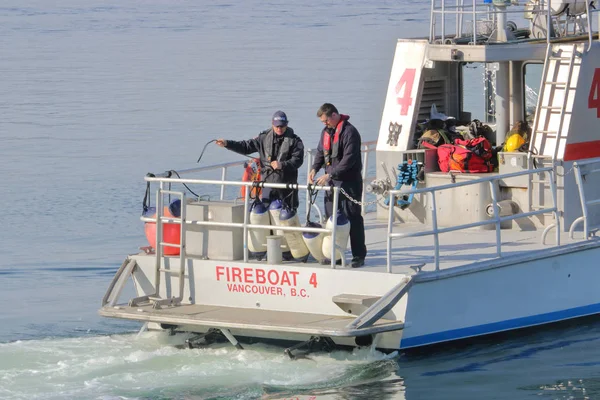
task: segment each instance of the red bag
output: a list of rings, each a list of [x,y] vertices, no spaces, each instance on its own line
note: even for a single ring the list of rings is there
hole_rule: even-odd
[[[490,161],[483,158],[472,151],[462,146],[445,144],[438,147],[437,153],[438,155],[438,163],[441,171],[445,172],[454,171],[468,173],[485,173],[493,171],[493,166]],[[465,140],[458,139],[456,142],[460,141],[465,142]]]
[[[454,144],[464,147],[485,160],[489,160],[493,157],[491,144],[489,142],[485,137],[479,135],[479,137],[472,139],[467,140],[463,139],[455,139]]]

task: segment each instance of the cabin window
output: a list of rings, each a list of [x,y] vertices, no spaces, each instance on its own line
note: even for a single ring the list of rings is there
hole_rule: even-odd
[[[462,97],[463,111],[470,113],[471,120],[477,119],[488,124],[495,122],[495,110],[494,106],[495,100],[493,91],[493,87],[489,83],[489,78],[495,79],[495,72],[487,65],[483,63],[467,63],[463,65],[462,75],[463,77]]]
[[[543,64],[531,62],[528,62],[523,65],[524,93],[524,97],[523,102],[525,119],[529,122],[529,126],[533,126],[533,121],[537,102],[540,88],[542,72],[543,72]]]

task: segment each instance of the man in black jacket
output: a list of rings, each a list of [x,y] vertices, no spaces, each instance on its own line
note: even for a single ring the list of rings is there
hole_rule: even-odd
[[[292,128],[288,126],[288,120],[286,114],[282,111],[276,111],[272,119],[272,127],[262,132],[255,138],[243,141],[238,141],[218,139],[215,144],[241,154],[259,153],[260,164],[264,181],[270,183],[288,183],[297,184],[298,170],[303,163],[304,153],[303,141],[295,134]],[[276,189],[262,188],[262,200],[269,202],[279,198],[283,203],[284,207],[294,210],[298,207],[298,191],[289,189]]]
[[[325,126],[322,132],[313,164],[309,176],[309,182],[314,184],[316,173],[325,165],[325,174],[316,180],[317,185],[334,185],[342,188],[351,198],[359,201],[362,197],[363,184],[362,176],[361,139],[359,132],[349,121],[349,115],[341,115],[333,104],[325,103],[317,110],[317,115]],[[363,266],[367,252],[365,241],[364,222],[361,211],[361,206],[342,194],[339,199],[339,207],[347,217],[350,223],[350,234],[351,248],[353,257],[351,266],[355,268]],[[325,196],[325,208],[327,217],[331,216],[333,211],[333,194],[328,192]]]

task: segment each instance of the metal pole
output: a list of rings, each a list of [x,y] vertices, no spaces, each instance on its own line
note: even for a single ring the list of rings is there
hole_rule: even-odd
[[[160,274],[161,264],[163,252],[161,243],[163,239],[162,236],[162,222],[161,218],[162,214],[163,206],[162,192],[164,184],[163,181],[160,181],[159,186],[156,197],[156,237],[155,260],[155,295],[159,298]]]
[[[503,143],[507,132],[509,131],[510,119],[510,62],[498,62],[498,70],[496,73],[496,87],[495,106],[496,128],[496,145]]]
[[[434,239],[434,255],[435,267],[436,271],[439,271],[439,237],[437,221],[436,200],[435,195],[435,191],[431,191],[432,205],[432,227]]]
[[[245,186],[244,207],[244,216],[243,239],[243,252],[244,262],[248,262],[248,220],[249,216],[248,203],[249,195],[252,188],[251,186]]]
[[[362,175],[363,179],[362,185],[361,200],[361,216],[365,216],[366,212],[366,208],[365,203],[366,199],[365,180],[367,176],[368,155],[369,155],[368,149],[368,145],[365,145],[364,149],[365,149],[364,155],[363,158]]]
[[[583,180],[581,176],[581,168],[576,161],[573,166],[575,171],[575,176],[581,203],[583,220],[584,237],[587,241],[588,238],[587,209],[585,194],[583,188]]]
[[[221,181],[225,181],[226,179],[227,171],[227,167],[223,167],[222,170],[221,177]],[[220,200],[222,200],[224,199],[225,191],[225,185],[223,184],[221,184],[220,196]]]
[[[433,43],[435,39],[435,27],[434,29],[435,23],[434,11],[435,7],[435,0],[431,0],[430,20],[430,43]]]
[[[462,38],[463,24],[464,15],[463,17],[464,9],[464,0],[460,0],[459,8],[459,12],[457,15],[457,38]]]
[[[308,179],[309,174],[312,169],[312,153],[309,151],[307,151],[307,176],[307,180],[306,184],[308,185],[309,184]],[[305,192],[306,194],[306,211],[305,215],[309,216],[308,215],[310,211],[310,197],[308,189],[307,188]]]
[[[551,14],[551,0],[547,0],[547,44],[550,44],[550,35],[552,31]]]
[[[393,223],[394,219],[393,215],[394,209],[394,195],[390,194],[389,197],[389,208],[387,238],[386,237],[387,245],[387,272],[390,273],[392,272],[391,267],[391,255],[392,249],[391,244],[392,240],[391,236],[393,229]]]
[[[476,15],[477,17],[476,10],[476,2],[477,1],[473,0],[473,11],[472,9],[473,15],[473,19],[472,23],[473,25],[472,29],[473,35],[473,45],[475,45],[477,44],[477,40],[476,21]]]
[[[179,294],[178,298],[181,303],[183,300],[185,272],[186,252],[186,240],[185,236],[186,214],[186,200],[185,191],[181,194],[180,221],[181,219],[180,236],[180,265]]]
[[[588,47],[586,52],[589,52],[591,48],[593,38],[592,33],[592,26],[591,19],[592,17],[590,13],[590,9],[589,4],[590,6],[590,1],[586,0],[585,2],[586,6],[586,15],[587,27],[589,38]]]
[[[511,121],[514,122],[524,120],[524,105],[523,107],[524,91],[523,82],[521,78],[523,70],[523,61],[510,61],[510,83],[511,96],[510,96],[512,105],[511,110]],[[527,139],[531,141],[531,138]]]
[[[498,204],[496,190],[496,182],[495,180],[489,181],[490,185],[493,211],[496,229],[496,240],[497,256],[501,258],[501,223],[499,219],[498,210]]]
[[[443,44],[445,41],[445,1],[447,0],[441,0],[442,2],[442,7],[441,14],[442,18],[441,37],[441,43]]]
[[[560,244],[560,232],[561,228],[560,221],[560,217],[558,212],[557,195],[557,191],[556,178],[554,175],[554,170],[547,172],[549,176],[550,180],[550,185],[554,208],[556,211],[553,212],[555,217],[556,225],[556,245],[559,246]],[[587,221],[584,221],[584,228],[586,236],[586,240],[588,239],[587,232]]]
[[[339,196],[339,190],[338,186],[333,188],[334,192],[332,214],[331,219],[332,217],[333,229],[331,235],[332,246],[331,251],[331,265],[334,270],[336,267],[336,241],[337,219],[338,208]],[[344,257],[344,254],[341,255]]]

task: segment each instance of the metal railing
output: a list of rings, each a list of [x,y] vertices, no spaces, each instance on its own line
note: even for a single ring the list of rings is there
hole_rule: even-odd
[[[600,172],[600,160],[590,160],[588,161],[580,161],[574,162],[573,166],[581,204],[582,212],[582,216],[576,219],[571,225],[569,231],[569,236],[573,239],[575,229],[579,224],[583,222],[584,239],[588,239],[590,236],[590,231],[594,231],[600,229],[600,224],[596,224],[590,227],[590,217],[588,209],[589,206],[593,206],[600,205],[600,198],[595,198],[591,200],[588,200],[584,189],[585,177],[588,175]]]
[[[492,26],[492,31],[497,31],[497,25],[506,23],[506,16],[510,14],[529,14],[529,18],[533,19],[537,15],[545,15],[546,23],[546,42],[550,44],[554,23],[558,17],[552,13],[552,0],[540,0],[537,4],[526,1],[521,2],[516,0],[510,1],[493,1],[486,2],[479,0],[431,0],[429,43],[451,44],[454,39],[471,36],[472,40],[468,44],[477,44],[478,37],[486,37],[480,26]],[[585,1],[585,5],[587,17],[585,22],[585,27],[581,26],[582,31],[585,29],[589,40],[588,51],[593,40],[592,14],[600,10],[590,8],[590,1]],[[454,24],[453,35],[446,30],[450,22]],[[466,36],[465,25],[472,25],[471,32]],[[465,24],[464,17],[472,17],[470,24]],[[439,34],[436,29],[439,20],[441,26]],[[448,15],[453,17],[448,21]]]
[[[217,170],[221,170],[221,182],[227,181],[228,172],[230,167],[239,167],[244,165],[246,161],[234,161],[230,162],[175,171],[173,170],[158,174],[153,174],[154,177],[161,178],[171,178],[174,174],[181,176],[196,173],[207,172]],[[362,142],[361,147],[361,151],[363,155],[363,166],[362,170],[363,184],[362,198],[360,200],[364,205],[366,196],[366,186],[370,180],[376,178],[373,176],[367,176],[369,168],[370,154],[376,151],[377,140]],[[313,159],[318,149],[306,149],[305,154],[306,176],[306,180],[305,184],[308,185],[308,176],[312,166]],[[221,184],[219,199],[224,201],[226,184]],[[308,201],[306,204],[306,212],[309,212],[310,205]],[[363,204],[362,209],[362,214],[365,215],[367,211]],[[312,205],[318,209],[319,216],[321,212],[317,205]],[[305,192],[308,194],[308,190]]]
[[[180,248],[180,258],[184,258],[185,252],[184,238],[186,231],[185,226],[189,224],[204,226],[243,228],[243,261],[247,263],[249,258],[248,241],[248,229],[257,229],[271,230],[275,227],[271,225],[250,224],[249,219],[249,203],[251,190],[256,184],[252,182],[205,180],[146,176],[145,181],[150,182],[155,182],[159,184],[157,192],[157,211],[155,217],[140,217],[143,222],[157,223],[156,236],[156,246],[166,245]],[[163,215],[162,195],[175,192],[165,189],[165,185],[173,183],[215,185],[246,187],[244,199],[244,219],[242,223],[192,220],[186,219],[184,214],[185,204],[182,204],[182,217],[167,217]],[[336,250],[341,252],[342,267],[345,266],[344,249],[340,249],[336,244],[337,226],[337,213],[333,213],[332,218],[333,229],[304,227],[294,227],[277,225],[276,229],[282,231],[288,231],[322,233],[330,234],[332,245],[330,254],[331,268],[336,269]],[[161,226],[165,223],[181,224],[181,244],[178,245],[163,242],[163,230]],[[260,187],[269,188],[303,190],[308,190],[308,185],[291,184],[259,183]],[[328,186],[312,186],[315,190],[333,191],[333,210],[338,209],[340,188]],[[156,263],[157,275],[160,271],[161,252],[156,251]]]
[[[434,242],[434,253],[435,271],[439,270],[440,254],[439,234],[462,230],[486,225],[495,224],[496,228],[496,249],[497,257],[502,257],[501,223],[507,221],[548,213],[554,213],[555,223],[546,227],[542,235],[542,243],[550,229],[556,228],[556,245],[560,245],[560,222],[557,205],[557,194],[553,167],[543,168],[487,177],[469,181],[407,191],[393,190],[389,192],[389,204],[394,204],[394,196],[403,195],[427,193],[431,196],[432,229],[417,232],[393,233],[394,219],[394,207],[389,208],[387,235],[387,271],[392,273],[392,239],[398,238],[428,236],[432,235]],[[490,185],[494,217],[488,220],[480,221],[443,228],[438,228],[437,220],[436,193],[443,190],[484,183],[488,182]],[[531,175],[541,173],[548,173],[554,206],[538,210],[518,213],[512,215],[500,217],[498,213],[498,199],[497,188],[499,180],[524,175]]]
[[[375,152],[377,143],[376,139],[375,141],[369,141],[361,143],[361,151],[363,155],[362,170],[363,185],[362,196],[360,200],[361,204],[362,215],[364,216],[367,212],[365,204],[366,194],[366,188],[368,181],[375,178],[374,176],[367,176],[369,167],[370,153]],[[305,162],[307,166],[307,180],[306,184],[308,184],[308,176],[312,168],[313,160],[314,156],[318,149],[307,149],[306,152]],[[309,213],[310,204],[306,203],[306,212]]]

